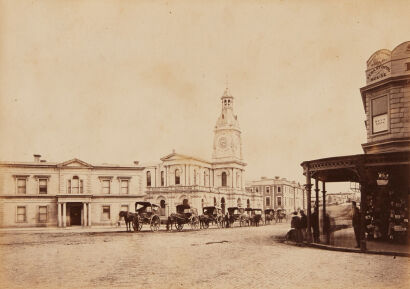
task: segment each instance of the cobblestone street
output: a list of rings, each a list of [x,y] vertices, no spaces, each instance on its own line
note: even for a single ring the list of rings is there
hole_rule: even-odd
[[[275,236],[281,236],[288,230],[289,224],[277,224],[268,226],[225,229],[211,229],[199,231],[169,232],[162,231],[155,233],[145,231],[141,233],[127,233],[122,231],[101,233],[69,233],[8,232],[0,234],[1,288],[110,288],[123,287],[148,288],[337,288],[407,288],[409,277],[409,258],[328,251],[304,247],[297,247],[275,242]]]

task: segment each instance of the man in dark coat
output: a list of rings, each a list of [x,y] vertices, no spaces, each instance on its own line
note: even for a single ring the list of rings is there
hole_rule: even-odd
[[[316,243],[320,242],[319,233],[319,225],[317,215],[318,217],[318,211],[316,205],[314,211],[311,215],[311,226],[313,230],[313,238],[315,243]]]
[[[354,201],[352,201],[352,224],[354,231],[357,245],[356,248],[360,248],[360,212],[358,208],[356,206],[356,202]]]
[[[301,243],[302,239],[301,225],[300,223],[301,221],[298,215],[297,216],[297,212],[294,212],[291,221],[291,228],[295,229],[296,234],[295,235],[295,240],[298,244]]]
[[[300,224],[302,235],[302,241],[306,239],[307,222],[307,217],[303,210],[301,210],[300,213],[301,217],[300,218]]]

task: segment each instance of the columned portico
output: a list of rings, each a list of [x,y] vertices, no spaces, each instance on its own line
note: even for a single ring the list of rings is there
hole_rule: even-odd
[[[68,226],[78,225],[84,227],[91,226],[91,195],[75,195],[72,194],[68,195],[57,195],[57,212],[58,226],[64,228]]]

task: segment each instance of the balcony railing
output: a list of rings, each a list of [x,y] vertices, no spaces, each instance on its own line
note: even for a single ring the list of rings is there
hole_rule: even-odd
[[[245,190],[239,189],[241,188],[221,187],[217,187],[219,188],[202,186],[195,185],[197,186],[178,186],[156,187],[147,187],[147,192],[155,192],[174,193],[183,192],[187,193],[192,192],[200,192],[221,193],[245,193]]]

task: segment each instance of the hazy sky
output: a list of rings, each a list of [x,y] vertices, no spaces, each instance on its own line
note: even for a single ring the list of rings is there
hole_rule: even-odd
[[[0,1],[0,160],[32,161],[32,153],[40,153],[48,161],[64,161],[76,157],[91,163],[131,163],[135,160],[154,162],[174,149],[178,152],[211,159],[214,126],[220,111],[220,98],[224,91],[227,74],[230,90],[235,99],[235,108],[242,131],[243,150],[247,168],[247,179],[278,176],[304,182],[300,163],[305,160],[342,155],[362,153],[361,144],[366,142],[365,119],[359,88],[365,85],[366,62],[373,52],[383,48],[391,49],[410,38],[410,1],[175,1],[179,4],[157,1],[4,1]]]

